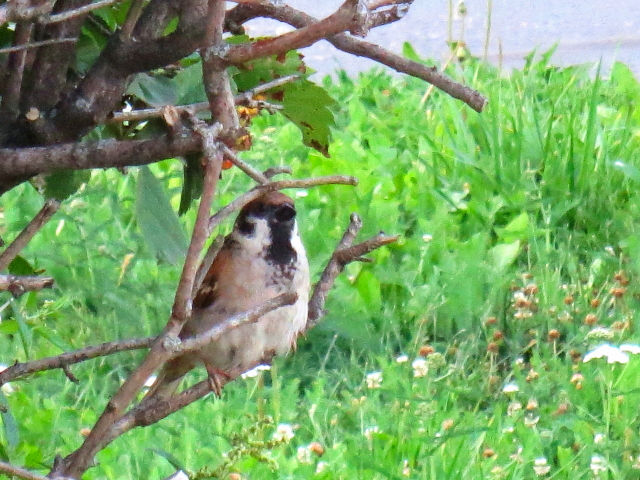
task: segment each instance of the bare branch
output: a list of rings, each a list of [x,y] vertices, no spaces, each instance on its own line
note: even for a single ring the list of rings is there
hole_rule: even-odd
[[[8,22],[22,22],[34,20],[47,14],[52,10],[55,0],[49,0],[36,5],[25,5],[26,2],[10,1],[0,5],[0,26]]]
[[[77,38],[59,38],[57,39],[51,39],[26,43],[19,44],[9,47],[0,48],[0,54],[4,54],[14,52],[23,52],[26,50],[46,46],[54,45],[64,43],[75,43],[77,40]]]
[[[272,38],[261,40],[251,44],[243,44],[232,47],[224,57],[226,61],[232,64],[240,64],[250,60],[276,54],[311,45],[319,40],[343,31],[352,29],[356,25],[355,21],[359,0],[346,0],[336,12],[322,20],[308,23],[294,31]]]
[[[334,175],[330,176],[301,179],[291,179],[272,182],[254,187],[253,189],[238,197],[221,209],[209,219],[209,232],[212,232],[214,228],[232,213],[242,208],[243,206],[267,192],[289,188],[307,188],[313,186],[335,184],[357,186],[357,178],[349,176]]]
[[[87,347],[71,352],[66,352],[60,355],[40,359],[28,362],[21,363],[17,363],[0,372],[0,385],[16,380],[36,372],[68,367],[68,366],[98,357],[106,356],[125,351],[140,349],[150,348],[157,337],[146,337],[148,338],[131,339],[109,342]]]
[[[234,97],[231,90],[230,79],[226,69],[226,65],[220,54],[227,47],[223,37],[224,21],[226,10],[224,0],[209,0],[209,5],[205,39],[206,49],[201,53],[203,73],[203,81],[213,120],[221,123],[223,127],[222,139],[228,146],[234,146],[235,140],[241,133],[240,124],[235,107]]]
[[[254,96],[294,81],[300,78],[300,75],[289,75],[257,86],[234,97],[234,101],[236,105],[241,105],[252,101]],[[145,120],[151,118],[162,118],[164,106],[163,107],[135,110],[128,112],[114,112],[110,118],[108,118],[106,123],[120,123],[126,121],[136,121]],[[179,114],[190,112],[196,113],[209,110],[210,106],[208,101],[186,105],[176,106],[175,107]]]
[[[132,0],[129,10],[127,14],[127,18],[121,28],[121,34],[122,38],[129,39],[133,32],[142,12],[144,5],[144,0]]]
[[[274,167],[271,167],[264,171],[263,175],[269,179],[277,175],[284,174],[292,174],[292,169],[288,166],[278,166]]]
[[[42,476],[34,473],[28,470],[18,467],[12,465],[6,462],[0,461],[0,472],[2,472],[12,476],[17,477],[28,480],[48,480],[47,477]]]
[[[4,121],[10,120],[14,120],[17,115],[27,52],[24,50],[20,50],[21,45],[29,42],[31,38],[33,27],[32,23],[25,23],[21,22],[16,25],[13,42],[14,46],[3,52],[4,49],[0,49],[0,54],[14,52],[9,57],[6,68],[2,85],[2,105],[0,111]]]
[[[123,141],[112,139],[81,143],[66,143],[42,147],[20,148],[0,148],[0,194],[16,184],[40,173],[49,173],[58,169],[83,169],[121,167],[153,163],[159,160],[201,151],[202,138],[192,132],[174,136],[167,135],[155,139]]]
[[[269,179],[261,172],[239,158],[235,154],[232,150],[227,147],[224,147],[224,152],[225,158],[229,159],[230,161],[251,178],[259,184],[265,184],[269,182]]]
[[[13,260],[26,245],[30,242],[33,237],[51,218],[57,211],[60,205],[59,201],[55,199],[48,199],[41,209],[7,248],[0,255],[0,271],[6,269]]]
[[[208,129],[197,126],[198,132],[203,138],[205,173],[204,184],[193,233],[176,293],[171,315],[167,325],[152,346],[147,356],[112,397],[84,442],[79,448],[60,462],[51,473],[54,478],[57,476],[79,478],[89,467],[95,455],[102,447],[111,427],[120,417],[151,374],[171,356],[172,345],[176,343],[181,329],[191,314],[191,294],[196,274],[199,255],[208,236],[206,227],[210,208],[221,169],[222,157],[215,139],[219,129],[215,126]]]
[[[117,421],[104,438],[102,448],[119,436],[138,426],[145,426],[155,423],[176,411],[195,401],[210,392],[210,385],[209,381],[204,381],[168,399],[159,400],[154,397],[147,398]],[[177,344],[173,355],[178,355],[186,351],[197,349],[217,339],[231,329],[247,323],[255,322],[267,313],[281,307],[294,303],[298,297],[295,293],[290,292],[277,296],[250,310],[231,316],[223,323],[215,326],[201,335],[185,340],[181,344]],[[218,379],[221,387],[244,372],[234,370],[228,377]]]
[[[466,86],[456,82],[445,74],[437,71],[436,67],[428,67],[420,63],[412,61],[376,45],[341,33],[325,38],[339,50],[359,56],[366,57],[390,67],[397,71],[425,80],[451,96],[467,103],[470,107],[479,112],[483,109],[487,101],[480,93]],[[269,2],[262,2],[258,5],[241,5],[234,8],[234,12],[229,15],[229,21],[233,23],[242,22],[258,16],[265,16],[291,25],[299,29],[318,22],[317,19],[287,5],[275,5]]]
[[[35,291],[52,287],[54,283],[54,279],[52,277],[30,276],[20,276],[0,274],[0,291],[9,291],[16,297],[27,291]]]
[[[95,10],[120,2],[121,0],[99,0],[99,1],[74,9],[63,11],[59,13],[53,14],[43,19],[42,23],[50,24],[63,22],[73,18],[79,17],[87,14]]]
[[[351,216],[349,225],[345,231],[342,238],[323,272],[319,281],[314,288],[313,293],[309,301],[308,316],[306,330],[313,328],[317,324],[324,313],[324,306],[328,293],[332,287],[337,277],[348,263],[360,259],[360,257],[380,247],[397,241],[398,236],[388,236],[382,233],[362,243],[352,246],[353,241],[362,226],[362,222],[357,214],[353,213]]]
[[[204,137],[203,147],[205,166],[205,175],[203,191],[191,240],[176,293],[171,315],[170,328],[176,330],[176,336],[191,314],[191,296],[198,267],[199,256],[209,236],[207,226],[209,212],[221,170],[222,154],[214,136],[219,130],[214,133],[210,129],[206,131],[202,128],[201,133]]]

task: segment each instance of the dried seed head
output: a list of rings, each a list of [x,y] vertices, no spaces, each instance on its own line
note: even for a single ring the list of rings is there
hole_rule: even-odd
[[[426,357],[431,354],[435,352],[435,350],[432,346],[428,345],[423,345],[419,350],[419,356],[424,357]]]
[[[499,350],[499,346],[498,344],[494,342],[490,342],[487,347],[487,351],[492,354],[497,354]]]
[[[529,411],[536,410],[538,407],[539,406],[537,400],[533,398],[530,398],[525,408]]]
[[[537,285],[533,283],[531,283],[524,287],[524,293],[527,295],[535,295],[538,293],[538,289],[539,290]]]
[[[549,341],[555,341],[559,339],[560,337],[560,332],[556,329],[550,329],[548,333],[548,337]]]
[[[622,287],[615,287],[610,290],[611,295],[615,297],[616,298],[621,298],[626,292],[626,288]]]
[[[574,303],[574,299],[572,295],[567,295],[563,300],[565,305],[570,305]]]
[[[485,325],[488,326],[495,325],[497,322],[497,318],[494,316],[489,316],[485,321]]]
[[[454,420],[452,419],[444,419],[441,425],[442,430],[446,431],[452,428],[454,424]]]
[[[526,381],[529,382],[530,382],[539,378],[539,374],[533,369],[532,370],[531,368],[526,377]]]
[[[311,442],[309,445],[309,450],[315,454],[321,457],[324,453],[324,447],[318,442]]]
[[[495,451],[492,449],[488,447],[483,450],[482,455],[485,458],[490,458],[495,456]]]
[[[554,415],[558,416],[559,415],[563,415],[567,413],[569,409],[569,404],[565,402],[558,405],[557,409],[555,410]]]
[[[600,299],[596,298],[595,298],[591,300],[590,304],[592,308],[597,308],[599,307],[601,303]]]
[[[583,322],[586,326],[587,325],[591,326],[597,323],[598,318],[595,314],[591,313],[590,313],[586,315]]]
[[[498,330],[494,332],[492,337],[494,341],[498,342],[504,338],[504,335],[502,331]]]

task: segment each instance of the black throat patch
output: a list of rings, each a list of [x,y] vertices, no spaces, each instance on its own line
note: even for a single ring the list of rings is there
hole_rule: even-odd
[[[297,260],[297,255],[291,244],[291,238],[293,231],[294,222],[276,223],[269,222],[269,224],[271,235],[271,241],[266,253],[266,259],[277,264],[284,265],[292,263]]]

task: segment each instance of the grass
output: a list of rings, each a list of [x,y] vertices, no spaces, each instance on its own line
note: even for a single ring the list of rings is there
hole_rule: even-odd
[[[261,116],[253,121],[254,148],[244,156],[262,168],[282,163],[292,166],[298,177],[345,172],[360,177],[358,188],[331,186],[296,193],[302,232],[314,274],[318,274],[354,210],[365,220],[364,237],[380,230],[403,235],[401,243],[374,253],[375,263],[350,265],[333,290],[324,322],[302,341],[296,355],[277,360],[272,369],[228,386],[221,401],[208,398],[154,426],[129,433],[102,452],[85,478],[162,478],[175,470],[172,462],[196,474],[192,478],[344,478],[529,479],[636,478],[640,467],[639,426],[640,356],[630,353],[627,362],[608,364],[605,358],[583,362],[584,355],[604,341],[617,345],[639,343],[637,280],[640,274],[639,189],[640,86],[625,66],[617,64],[610,73],[584,66],[553,68],[548,54],[507,75],[470,58],[464,67],[449,67],[451,74],[475,86],[491,99],[481,116],[438,91],[423,101],[426,85],[416,80],[392,77],[378,71],[324,83],[339,101],[330,160],[302,146],[299,131],[279,117]],[[180,267],[156,261],[137,229],[134,213],[136,169],[127,174],[94,172],[85,189],[66,202],[60,212],[23,253],[26,259],[56,277],[56,291],[26,295],[1,307],[0,361],[34,358],[114,338],[153,334],[166,319]],[[81,383],[66,382],[61,372],[49,372],[15,384],[5,396],[12,416],[3,415],[0,456],[44,472],[55,456],[77,447],[109,396],[140,358],[139,352],[88,362],[73,369]],[[5,231],[16,233],[37,210],[41,201],[30,186],[23,186],[2,197]],[[154,166],[177,209],[181,171],[176,161]],[[218,203],[224,203],[250,183],[234,170],[224,173]],[[192,211],[184,219],[186,232],[192,227]],[[285,439],[288,425],[295,436]]]

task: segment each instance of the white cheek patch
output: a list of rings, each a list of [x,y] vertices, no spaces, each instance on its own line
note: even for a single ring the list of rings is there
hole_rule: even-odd
[[[270,245],[271,237],[270,229],[267,221],[262,218],[251,217],[247,219],[254,227],[254,232],[250,235],[245,235],[235,231],[233,233],[233,239],[239,243],[242,250],[248,255],[258,255],[266,249]]]

